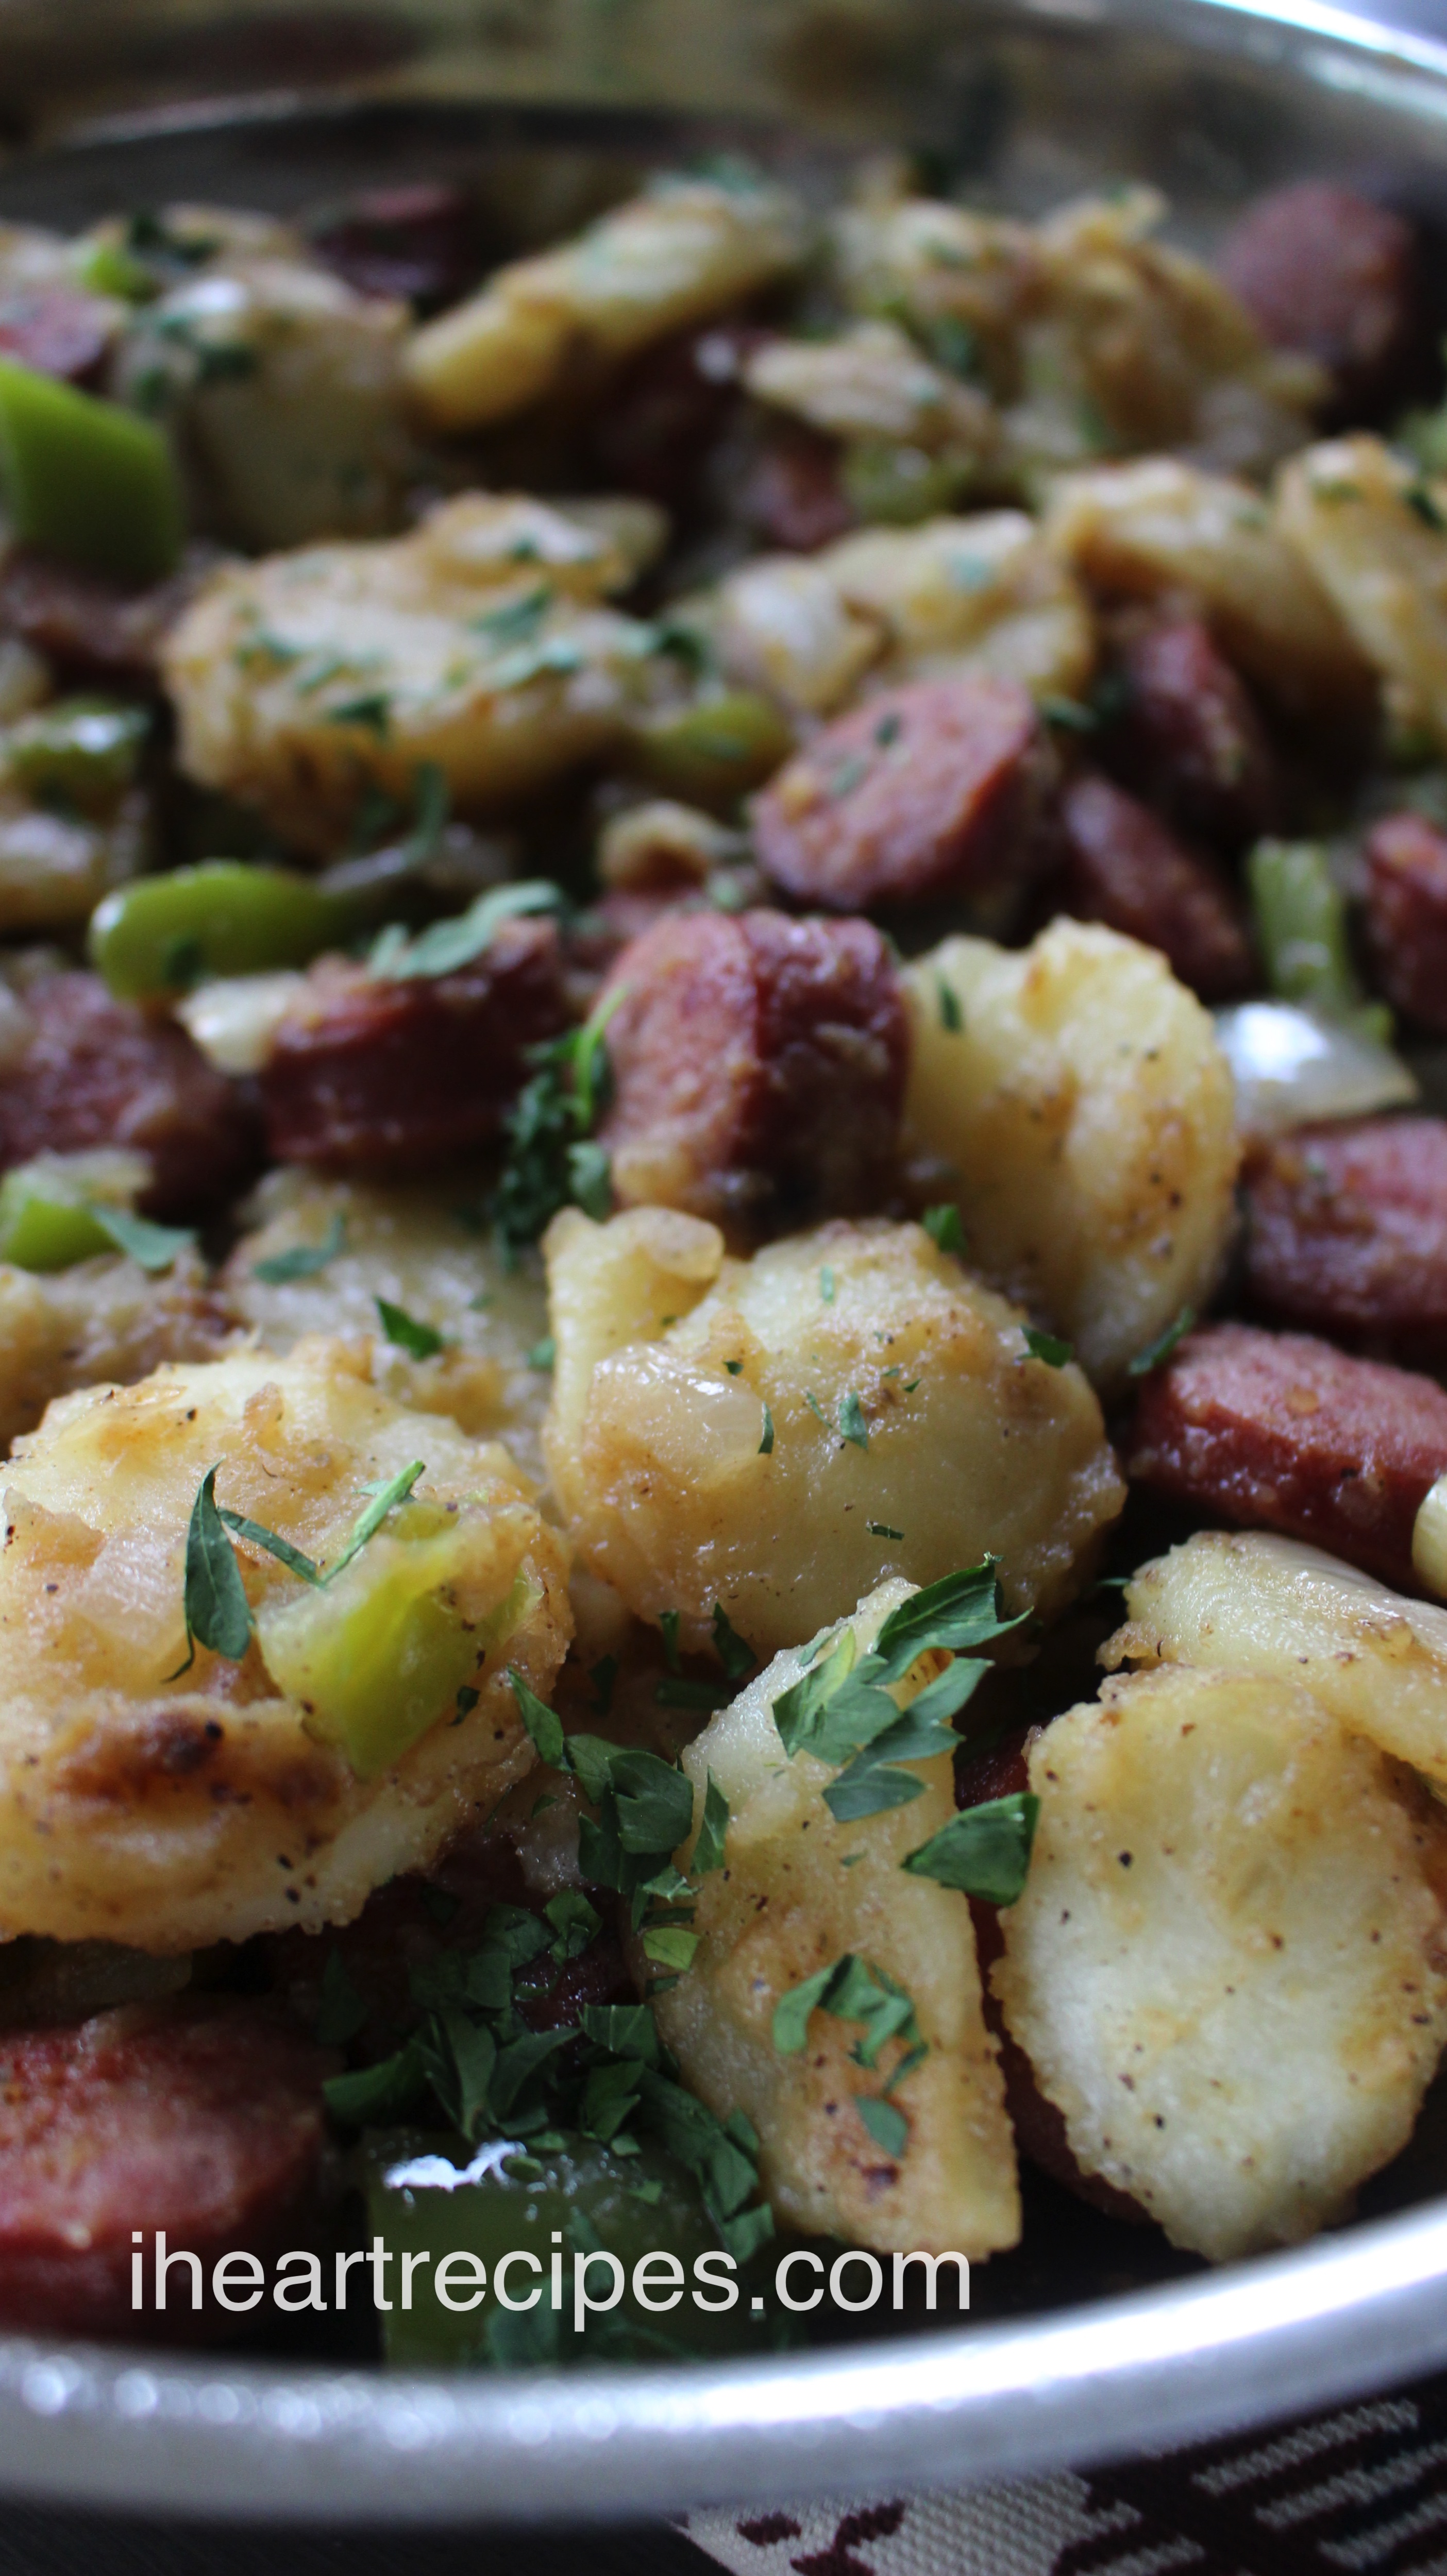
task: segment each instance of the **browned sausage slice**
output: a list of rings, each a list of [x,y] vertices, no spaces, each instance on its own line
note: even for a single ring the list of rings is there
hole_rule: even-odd
[[[843,911],[895,906],[986,887],[1029,866],[1031,830],[1053,765],[1032,700],[1017,684],[982,674],[911,684],[883,693],[825,727],[754,802],[755,854],[768,875],[797,900]]]
[[[1447,1120],[1408,1118],[1302,1130],[1256,1148],[1248,1167],[1247,1274],[1252,1301],[1267,1315],[1427,1366],[1447,1356]]]
[[[858,1211],[877,1203],[887,1188],[897,1141],[907,1064],[908,1026],[898,974],[883,937],[866,921],[795,920],[763,909],[739,915],[672,912],[630,946],[614,966],[609,988],[625,995],[607,1031],[615,1094],[602,1134],[620,1201],[674,1206],[747,1232],[781,1219]]]
[[[0,560],[0,631],[16,635],[73,674],[156,682],[160,643],[215,561],[199,546],[168,581],[141,589],[128,588],[61,563],[31,548],[15,547]]]
[[[321,959],[309,972],[306,992],[281,1020],[259,1082],[272,1157],[333,1167],[369,1166],[414,1169],[469,1152],[497,1135],[504,1114],[528,1075],[527,1049],[560,1033],[567,1021],[557,929],[550,921],[506,921],[482,956],[448,976],[397,982],[381,980],[340,958]]]
[[[209,1065],[180,1027],[113,1000],[98,976],[67,973],[37,981],[24,989],[20,1008],[28,1028],[23,1051],[7,1063],[0,1087],[0,1170],[28,1161],[41,1152],[68,1153],[109,1145],[149,1154],[156,1178],[143,1204],[150,1213],[170,1217],[195,1215],[220,1205],[250,1179],[261,1157],[254,1119],[237,1087]]]
[[[479,273],[473,210],[463,192],[447,185],[425,182],[359,192],[321,210],[307,223],[308,236],[319,258],[360,295],[404,299],[428,311],[461,297]]]
[[[1367,930],[1383,991],[1396,1008],[1429,1030],[1447,1035],[1447,836],[1418,814],[1402,813],[1380,821],[1368,837]]]
[[[1183,847],[1155,815],[1104,777],[1086,772],[1073,780],[1062,799],[1061,820],[1067,859],[1060,889],[1064,908],[1079,919],[1098,921],[1163,952],[1177,976],[1208,1001],[1225,1000],[1246,990],[1254,977],[1251,954],[1239,908],[1228,885],[1215,868]]]
[[[91,383],[101,367],[115,332],[114,308],[78,289],[50,287],[0,296],[0,351],[36,371],[80,385]]]
[[[278,2252],[315,2190],[325,2141],[320,2083],[335,2061],[255,2005],[211,1999],[202,2005],[124,2006],[75,2026],[18,2032],[0,2039],[0,2321],[7,2327],[102,2334],[187,2335],[204,2324],[192,2309],[189,2265],[176,2264],[167,2275],[165,2317],[154,2314],[154,2232],[200,2257],[206,2286],[216,2257],[228,2251]],[[144,2309],[132,2309],[131,2268],[134,2229],[142,2230]],[[214,2332],[219,2313],[211,2307],[205,2321]]]
[[[1399,390],[1404,366],[1409,366],[1422,328],[1415,236],[1405,220],[1345,188],[1319,181],[1308,181],[1271,192],[1249,209],[1222,246],[1219,263],[1224,277],[1274,345],[1307,351],[1332,372],[1342,410],[1353,413],[1375,409]]]
[[[1231,851],[1272,827],[1279,795],[1274,758],[1260,718],[1242,682],[1201,621],[1183,618],[1149,626],[1128,636],[1118,661],[1123,704],[1102,742],[1102,757],[1121,780],[1185,832]]]
[[[1413,1525],[1425,1493],[1447,1466],[1447,1393],[1431,1379],[1351,1356],[1316,1338],[1226,1322],[1190,1336],[1167,1365],[1147,1382],[1137,1412],[1126,1469],[1137,1482],[1237,1526],[1273,1529],[1312,1542],[1407,1591],[1419,1591],[1410,1560]]]

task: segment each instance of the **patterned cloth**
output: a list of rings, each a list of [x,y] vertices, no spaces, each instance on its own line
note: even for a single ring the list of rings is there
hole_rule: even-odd
[[[787,2509],[766,2515],[696,2512],[684,2526],[692,2542],[738,2576],[1171,2576],[1178,2569],[1190,2576],[1447,2576],[1447,2375],[1392,2395],[1266,2432],[1143,2457],[1105,2469],[971,2491]]]

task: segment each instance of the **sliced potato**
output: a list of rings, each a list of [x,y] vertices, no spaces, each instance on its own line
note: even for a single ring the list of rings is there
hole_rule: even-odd
[[[397,524],[413,452],[403,424],[400,360],[410,318],[405,303],[358,294],[330,272],[304,259],[245,254],[214,262],[135,315],[121,353],[118,388],[141,409],[168,414],[193,475],[200,512],[217,534],[257,550],[295,546],[319,537],[378,534]]]
[[[1346,1731],[1297,1681],[1170,1668],[1106,1684],[1100,1700],[1059,1717],[1032,1746],[1029,1776],[1042,1808],[1029,1878],[1022,1899],[1001,1917],[1006,1953],[992,1973],[1011,2033],[1029,2056],[1041,2090],[1060,2109],[1079,2165],[1140,2202],[1176,2244],[1220,2261],[1301,2239],[1345,2212],[1355,2188],[1406,2144],[1447,2032],[1441,1905],[1433,1884],[1443,1862],[1443,1823],[1400,1797],[1379,1754]]]
[[[148,862],[151,840],[150,800],[140,791],[127,792],[113,815],[103,819],[37,806],[0,783],[0,936],[13,937],[79,930],[106,892],[134,877]]]
[[[119,1253],[88,1260],[61,1271],[41,1275],[0,1264],[0,1458],[17,1435],[34,1429],[52,1399],[100,1383],[130,1383],[165,1363],[215,1358],[234,1323],[224,1304],[207,1289],[205,1266],[197,1253],[187,1249],[161,1276],[152,1275]]]
[[[849,1824],[837,1825],[821,1794],[832,1772],[807,1752],[786,1760],[771,1705],[804,1671],[808,1653],[782,1653],[683,1753],[699,1820],[710,1773],[730,1803],[724,1867],[699,1881],[695,1926],[701,1942],[689,1972],[655,2003],[658,2026],[689,2084],[721,2118],[742,2109],[760,2133],[763,2189],[781,2222],[879,2251],[956,2249],[973,2261],[1016,2242],[1021,2229],[1014,2149],[993,2042],[986,2029],[968,1900],[900,1866],[955,1813],[950,1756],[910,1766],[926,1786],[914,1803]],[[782,2056],[772,2043],[773,2010],[786,1992],[849,1952],[907,1989],[929,2054],[890,2095],[909,2122],[908,2146],[896,2160],[872,2139],[854,2101],[879,2093],[903,2050],[893,2043],[872,2073],[850,2061],[859,2027],[815,2010],[802,2052]],[[861,1602],[850,1622],[862,1653],[911,1586],[892,1580]]]
[[[621,359],[674,329],[722,310],[799,263],[807,238],[802,209],[786,192],[770,186],[726,186],[702,179],[666,182],[604,216],[577,239],[500,270],[477,295],[417,330],[406,352],[406,375],[417,406],[430,425],[447,431],[477,427],[521,410],[590,362]]]
[[[746,389],[758,400],[793,416],[834,438],[903,441],[929,450],[948,441],[984,451],[990,441],[991,415],[983,397],[926,359],[912,340],[892,322],[862,322],[834,339],[794,340],[770,337],[745,360],[740,374]]]
[[[1277,509],[1280,528],[1337,608],[1357,645],[1384,682],[1389,712],[1403,731],[1427,729],[1440,750],[1447,750],[1447,496],[1427,487],[1418,469],[1375,437],[1362,434],[1318,444],[1292,459],[1279,478]]]
[[[1294,712],[1328,718],[1334,710],[1354,715],[1371,706],[1374,684],[1370,666],[1330,595],[1260,496],[1245,485],[1171,457],[1153,456],[1134,464],[1106,465],[1062,477],[1054,488],[1045,520],[1045,538],[1087,583],[1101,590],[1150,597],[1171,593],[1193,597],[1228,653],[1269,695]]]
[[[889,678],[938,678],[973,669],[1018,682],[1038,695],[1080,696],[1090,680],[1096,653],[1093,613],[1079,584],[1021,511],[996,511],[969,517],[940,517],[906,530],[872,529],[839,541],[811,560],[828,576],[851,611],[883,623],[890,641]]]
[[[322,546],[220,571],[170,633],[162,661],[180,721],[179,760],[189,776],[260,808],[282,834],[319,853],[334,847],[368,788],[380,788],[406,806],[422,763],[441,767],[456,807],[475,811],[522,792],[617,740],[625,717],[659,685],[653,630],[600,604],[600,591],[632,576],[620,530],[516,497],[472,494],[439,508],[413,535],[393,541]]]
[[[1110,1664],[1179,1664],[1299,1680],[1341,1723],[1447,1789],[1447,1609],[1399,1595],[1378,1580],[1303,1542],[1266,1532],[1236,1533],[1205,1531],[1138,1570],[1125,1593],[1129,1622],[1108,1641],[1101,1658]]]
[[[530,1479],[542,1481],[540,1434],[549,1380],[528,1358],[547,1330],[544,1284],[534,1262],[505,1269],[490,1243],[457,1214],[463,1188],[365,1186],[284,1167],[270,1174],[252,1202],[252,1229],[242,1235],[218,1284],[231,1312],[257,1331],[267,1348],[285,1354],[305,1334],[365,1337],[370,1347],[369,1381],[389,1397],[422,1413],[447,1415],[471,1437],[501,1440]],[[443,1349],[419,1360],[388,1339],[379,1319],[379,1299],[443,1338]],[[323,1267],[299,1278],[277,1281],[259,1277],[257,1268],[337,1241],[339,1246]]]
[[[1055,1610],[1077,1587],[1124,1494],[1095,1399],[1080,1371],[1030,1358],[1018,1313],[963,1272],[920,1228],[883,1222],[832,1224],[729,1261],[716,1228],[671,1212],[640,1208],[599,1227],[574,1210],[557,1218],[545,1242],[557,1361],[544,1446],[576,1554],[648,1621],[676,1610],[684,1644],[707,1646],[716,1601],[756,1651],[768,1653],[832,1620],[890,1572],[924,1584],[994,1552],[1010,1605]]]
[[[886,638],[878,620],[855,609],[819,561],[786,555],[754,559],[727,577],[710,600],[700,604],[727,676],[765,690],[791,708],[819,716],[834,711],[851,696],[864,673],[880,658]]]
[[[373,1887],[428,1860],[453,1833],[478,1820],[533,1761],[504,1668],[514,1663],[539,1693],[548,1692],[570,1634],[563,1558],[499,1449],[471,1443],[452,1423],[403,1409],[366,1384],[364,1351],[316,1339],[283,1358],[258,1349],[158,1372],[130,1389],[94,1386],[53,1403],[40,1430],[18,1444],[5,1478],[6,1545],[0,1553],[0,1938],[33,1932],[171,1952],[296,1924],[311,1930],[354,1916]],[[328,1591],[311,1590],[252,1541],[237,1551],[257,1630],[239,1662],[198,1645],[188,1666],[184,1610],[187,1531],[202,1478],[217,1467],[217,1500],[326,1565],[335,1563],[372,1489],[414,1459],[426,1460],[414,1516],[395,1514]]]
[[[926,1163],[932,1196],[958,1198],[971,1258],[1002,1288],[1070,1339],[1087,1374],[1104,1391],[1119,1387],[1130,1359],[1153,1343],[1184,1305],[1205,1306],[1231,1240],[1237,1156],[1230,1077],[1207,1013],[1156,952],[1098,926],[1060,919],[1020,953],[973,938],[952,938],[907,969],[915,1053],[906,1108],[907,1145]]]

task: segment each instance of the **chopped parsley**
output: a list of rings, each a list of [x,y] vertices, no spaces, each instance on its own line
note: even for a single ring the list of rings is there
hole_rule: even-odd
[[[772,1454],[775,1440],[775,1430],[771,1410],[767,1402],[764,1402],[762,1428],[757,1454],[765,1456]]]
[[[1192,1329],[1196,1321],[1196,1310],[1189,1304],[1182,1306],[1174,1320],[1156,1340],[1128,1363],[1128,1376],[1141,1378],[1151,1373],[1169,1358],[1179,1343]]]
[[[611,1187],[607,1158],[590,1133],[605,1103],[610,1078],[604,1040],[607,1024],[625,996],[621,986],[576,1030],[531,1050],[530,1059],[539,1068],[523,1089],[505,1121],[506,1159],[488,1209],[506,1258],[514,1259],[523,1247],[536,1241],[558,1210],[572,1201],[599,1222],[611,1211]]]
[[[1028,1325],[1024,1330],[1024,1338],[1029,1356],[1054,1369],[1063,1368],[1073,1360],[1073,1346],[1069,1341]]]
[[[343,1250],[346,1239],[346,1223],[342,1212],[336,1211],[320,1244],[298,1245],[255,1264],[252,1273],[254,1278],[268,1286],[286,1285],[316,1276]]]
[[[431,1326],[412,1316],[403,1308],[382,1297],[373,1300],[386,1339],[416,1361],[423,1361],[442,1352],[445,1347],[444,1337]]]
[[[957,995],[943,976],[936,976],[936,992],[940,1023],[945,1032],[951,1034],[960,1033],[963,1027],[963,1012]]]
[[[1001,1907],[1016,1903],[1025,1886],[1041,1801],[1029,1792],[1017,1792],[958,1812],[934,1837],[903,1860],[904,1870]]]
[[[840,1406],[839,1429],[843,1440],[866,1451],[869,1446],[869,1432],[858,1392],[852,1388],[846,1392]]]
[[[922,1226],[940,1250],[962,1257],[968,1247],[958,1207],[953,1203],[943,1203],[927,1208],[921,1220]]]

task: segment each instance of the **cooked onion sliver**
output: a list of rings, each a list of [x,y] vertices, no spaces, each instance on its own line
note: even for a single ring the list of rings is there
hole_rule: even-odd
[[[1391,1049],[1298,1006],[1274,1001],[1249,1001],[1216,1013],[1216,1036],[1231,1068],[1236,1090],[1238,1127],[1246,1134],[1272,1135],[1312,1121],[1363,1115],[1412,1102],[1419,1096],[1414,1075]]]

